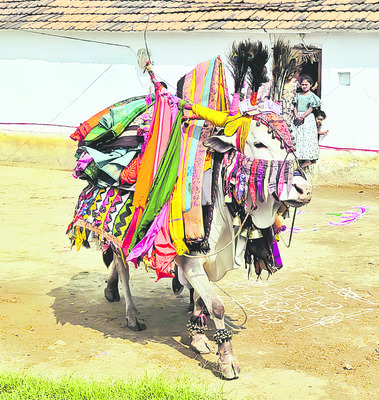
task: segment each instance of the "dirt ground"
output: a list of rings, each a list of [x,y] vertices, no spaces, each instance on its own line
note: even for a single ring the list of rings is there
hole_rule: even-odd
[[[189,374],[196,380],[209,383],[210,388],[222,387],[231,399],[282,400],[292,399],[323,400],[369,400],[379,398],[379,375],[378,312],[379,294],[378,275],[379,259],[377,242],[379,219],[379,187],[315,187],[312,202],[298,212],[291,248],[279,243],[285,267],[267,280],[248,279],[246,270],[234,270],[214,286],[225,301],[228,325],[234,329],[233,345],[241,366],[240,380],[222,381],[216,369],[217,354],[199,356],[190,351],[186,328],[188,299],[187,291],[177,297],[172,293],[170,280],[163,279],[156,283],[154,274],[140,269],[132,270],[132,290],[136,303],[148,327],[144,332],[133,332],[125,328],[123,303],[108,303],[103,295],[107,273],[99,252],[92,250],[70,250],[65,231],[72,216],[76,199],[83,186],[83,182],[74,180],[69,171],[41,169],[26,164],[14,163],[0,166],[2,180],[0,201],[2,226],[0,264],[0,367],[43,373],[49,376],[71,375],[104,379],[142,376],[146,373],[159,372],[175,377]],[[290,234],[284,233],[284,239],[288,240]]]

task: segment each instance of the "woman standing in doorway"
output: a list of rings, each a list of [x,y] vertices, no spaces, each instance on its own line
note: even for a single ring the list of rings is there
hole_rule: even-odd
[[[313,109],[321,106],[321,99],[310,90],[313,85],[313,79],[308,75],[303,75],[300,80],[301,92],[296,95],[295,98],[293,130],[296,140],[296,150],[295,154],[303,168],[317,161],[319,157],[319,151],[317,127],[313,112],[312,114]]]

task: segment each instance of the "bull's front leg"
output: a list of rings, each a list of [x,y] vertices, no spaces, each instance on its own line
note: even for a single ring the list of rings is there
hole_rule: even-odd
[[[113,262],[112,264],[113,270],[110,275],[115,272],[117,276],[120,280],[123,290],[125,302],[127,326],[133,330],[138,331],[146,329],[146,326],[143,318],[140,316],[138,311],[133,302],[129,284],[130,277],[129,270],[129,263],[125,267],[121,258],[114,252]],[[114,285],[114,279],[113,282],[113,287]],[[108,284],[109,286],[109,279]]]
[[[177,258],[178,264],[182,269],[186,278],[201,298],[206,306],[211,317],[215,324],[216,330],[214,337],[218,347],[218,354],[219,356],[218,363],[222,376],[227,379],[234,379],[239,376],[240,370],[237,358],[234,354],[231,339],[231,332],[226,329],[224,319],[225,309],[222,300],[215,291],[206,274],[202,264],[201,259],[192,259],[182,257]]]
[[[187,325],[191,339],[191,343],[190,345],[191,349],[198,353],[202,354],[206,354],[214,352],[213,348],[210,341],[205,334],[204,331],[206,328],[206,316],[205,314],[206,308],[204,303],[199,295],[191,289],[194,293],[193,294],[193,301],[194,303],[193,312],[189,322]]]

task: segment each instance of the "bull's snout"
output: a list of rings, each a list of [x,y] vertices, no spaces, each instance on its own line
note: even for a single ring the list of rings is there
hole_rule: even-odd
[[[289,205],[297,207],[307,204],[310,202],[312,195],[312,185],[304,178],[300,176],[295,176],[288,194],[284,190],[280,196],[280,200],[283,201]]]
[[[295,182],[293,186],[297,193],[299,201],[303,203],[307,203],[311,200],[312,194],[312,185],[307,182],[304,182],[300,184]]]

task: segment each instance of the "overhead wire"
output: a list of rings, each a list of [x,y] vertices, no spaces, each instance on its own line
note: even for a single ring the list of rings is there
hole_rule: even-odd
[[[113,65],[114,64],[111,64],[87,86],[77,97],[73,100],[61,111],[53,118],[50,120],[48,125],[55,121],[59,116],[63,114],[66,110],[80,98],[90,87],[108,71]],[[5,161],[7,162],[12,157],[37,134],[42,132],[42,128],[32,134],[27,140],[23,143],[12,153],[7,157]]]
[[[71,36],[60,35],[47,33],[45,32],[39,32],[27,30],[15,29],[15,30],[34,34],[39,35],[47,36],[65,39],[80,41],[105,45],[120,47],[127,48],[131,50],[136,57],[136,55],[134,51],[131,46],[117,43],[100,41],[89,39],[80,38]]]
[[[137,56],[135,52],[131,47],[132,46],[117,43],[100,41],[75,37],[54,34],[43,32],[38,32],[27,30],[14,29],[15,30],[34,34],[52,37],[58,38],[78,41],[118,47],[127,48],[132,52],[137,60]],[[35,124],[41,126],[60,126],[51,124],[60,116],[70,107],[97,81],[114,65],[111,64],[98,76],[77,96],[61,111],[53,118],[46,124]],[[27,140],[23,143],[11,154],[7,157],[6,162],[12,157],[37,134],[42,132],[42,128],[32,134]],[[141,82],[139,83],[143,86]]]

